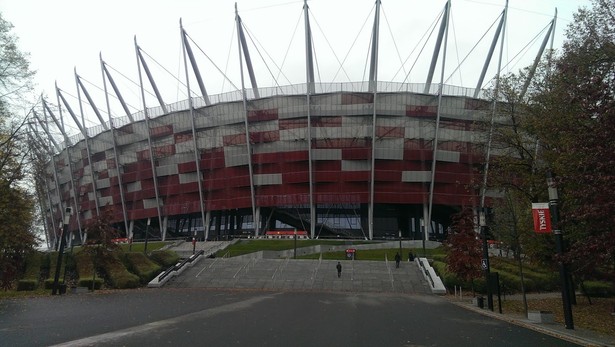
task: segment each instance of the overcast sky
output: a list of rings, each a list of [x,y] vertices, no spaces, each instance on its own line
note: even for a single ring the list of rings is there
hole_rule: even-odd
[[[135,53],[134,37],[147,56],[148,63],[167,103],[186,99],[185,76],[179,31],[179,18],[190,36],[209,95],[234,90],[233,85],[224,79],[218,69],[225,72],[235,86],[240,86],[234,2],[225,0],[118,0],[96,1],[72,0],[1,0],[0,7],[3,17],[14,25],[13,33],[18,36],[20,50],[30,53],[31,68],[36,71],[37,93],[45,94],[52,103],[56,102],[54,83],[66,92],[73,109],[79,110],[73,69],[84,79],[89,92],[101,100],[102,77],[99,56],[109,65],[123,95],[135,110],[141,108]],[[305,53],[302,1],[282,0],[251,0],[237,2],[239,14],[248,31],[250,51],[256,70],[259,87],[305,83]],[[328,82],[361,81],[367,79],[369,44],[374,15],[374,0],[312,0],[308,2],[317,64],[317,81]],[[445,0],[382,0],[380,33],[379,80],[423,83],[433,50],[435,34],[423,45],[445,4]],[[448,42],[446,69],[447,84],[474,87],[497,23],[490,28],[504,8],[505,0],[453,0]],[[561,47],[565,30],[578,6],[589,6],[589,0],[510,0],[503,61],[505,72],[514,72],[532,62],[544,35],[542,31],[553,17],[557,6],[558,18],[554,47]],[[493,77],[497,63],[497,50],[488,77]],[[102,101],[97,103],[98,109],[107,109]],[[472,50],[466,61],[457,69],[459,63]],[[120,108],[111,112],[116,116],[122,113]],[[146,105],[157,106],[150,98]],[[91,127],[96,119],[89,116]],[[439,72],[434,78],[434,82],[439,82]]]

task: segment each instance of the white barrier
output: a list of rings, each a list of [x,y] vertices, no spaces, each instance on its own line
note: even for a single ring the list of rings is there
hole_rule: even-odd
[[[415,258],[415,259],[425,279],[426,279],[430,286],[432,293],[437,294],[446,294],[446,289],[442,281],[431,266],[426,258]]]

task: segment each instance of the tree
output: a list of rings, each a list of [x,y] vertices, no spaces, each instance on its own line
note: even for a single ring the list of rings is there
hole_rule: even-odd
[[[83,247],[84,251],[88,253],[92,256],[95,263],[100,264],[104,263],[107,258],[112,257],[112,253],[120,247],[113,241],[113,240],[119,237],[119,232],[109,223],[112,220],[110,211],[106,211],[89,221],[89,225],[86,225],[87,240]]]
[[[37,242],[32,226],[34,218],[34,200],[23,182],[28,155],[24,139],[25,135],[24,130],[25,119],[15,117],[13,111],[23,99],[24,94],[31,89],[31,78],[33,74],[29,69],[27,55],[18,50],[16,37],[11,34],[12,25],[4,20],[0,14],[0,276],[2,288],[9,289],[20,270],[27,253],[33,250]]]
[[[444,244],[446,246],[448,270],[455,274],[461,279],[472,284],[472,289],[474,292],[474,279],[481,277],[481,267],[480,262],[482,255],[481,241],[477,237],[475,230],[474,216],[472,208],[466,208],[454,215],[452,219],[451,229],[449,232]]]
[[[531,107],[531,129],[540,141],[540,158],[557,174],[561,203],[561,226],[569,243],[570,250],[566,259],[574,263],[577,274],[592,274],[595,270],[606,271],[611,279],[615,281],[615,200],[612,193],[615,189],[615,110],[615,16],[613,2],[609,0],[594,0],[590,9],[580,9],[575,16],[574,22],[569,26],[562,54],[556,61],[555,68],[548,80],[549,88],[535,95]]]
[[[0,283],[3,289],[10,289],[13,282],[22,269],[22,265],[28,252],[32,251],[37,242],[35,235],[30,230],[31,225],[34,217],[33,198],[22,189],[18,188],[10,188],[0,182]]]
[[[32,79],[35,73],[29,69],[29,54],[19,51],[18,44],[18,38],[11,32],[13,25],[4,19],[0,12],[0,97],[7,106],[12,107],[24,108],[22,103],[25,97],[32,90]]]

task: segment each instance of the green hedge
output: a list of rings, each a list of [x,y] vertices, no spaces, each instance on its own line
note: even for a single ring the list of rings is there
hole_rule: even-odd
[[[76,264],[76,270],[78,275],[80,279],[83,278],[92,278],[94,275],[94,267],[93,262],[91,256],[87,253],[82,251],[78,251],[74,256]]]
[[[446,288],[453,288],[456,286],[460,286],[468,289],[468,286],[460,279],[454,274],[449,272],[447,268],[447,264],[441,261],[434,260],[431,265],[441,279],[443,283]]]
[[[149,258],[155,262],[165,268],[176,264],[180,259],[179,255],[175,252],[170,250],[158,250],[151,252]]]
[[[44,281],[44,288],[47,289],[51,289],[53,288],[54,278],[49,278]],[[64,284],[64,282],[62,276],[60,276],[58,283],[58,285]]]
[[[53,281],[55,274],[57,265],[58,253],[59,252],[52,252],[50,253],[49,254],[49,273],[48,277],[46,281],[51,280]],[[60,269],[60,276],[61,278],[63,274],[65,269],[66,263],[63,259],[62,264],[62,265]],[[46,287],[46,289],[50,289],[48,288]]]
[[[122,261],[121,262],[117,255],[115,255],[106,259],[103,267],[111,286],[114,288],[119,289],[135,288],[140,286],[140,281],[138,276],[128,271]]]
[[[30,280],[34,280],[38,282],[41,272],[41,266],[43,261],[42,259],[43,257],[41,253],[36,251],[30,253],[26,256],[25,263],[25,269],[23,279]]]
[[[584,281],[583,286],[585,290],[585,293],[591,297],[610,297],[615,296],[615,289],[612,283],[597,281]]]
[[[141,283],[147,283],[160,273],[162,267],[154,262],[148,258],[142,253],[138,252],[129,252],[124,255],[125,262],[129,271],[139,276]]]
[[[38,288],[38,282],[37,280],[27,279],[23,279],[18,281],[17,287],[17,291],[32,291]]]
[[[77,285],[80,287],[86,287],[90,290],[92,290],[92,285],[94,282],[95,288],[93,289],[99,289],[102,287],[103,281],[100,277],[95,279],[93,277],[87,278],[80,277]]]

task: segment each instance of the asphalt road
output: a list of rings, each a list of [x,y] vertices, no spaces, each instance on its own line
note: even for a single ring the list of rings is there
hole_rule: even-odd
[[[519,326],[470,311],[450,303],[443,298],[427,294],[334,292],[259,290],[249,289],[163,288],[6,300],[0,301],[0,346],[160,346],[164,345],[183,346],[198,345],[223,346],[491,346],[574,346],[574,344]]]

